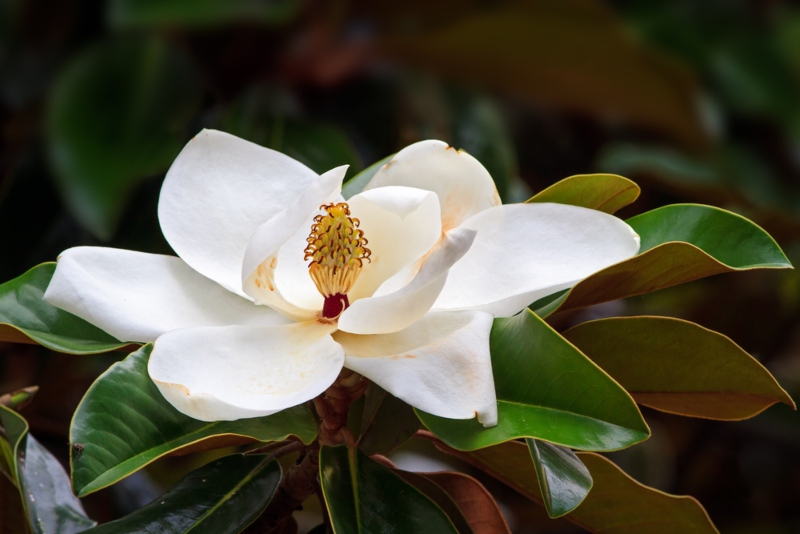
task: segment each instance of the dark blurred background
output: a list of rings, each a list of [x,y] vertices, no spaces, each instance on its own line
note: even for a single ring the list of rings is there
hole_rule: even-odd
[[[401,2],[297,0],[0,0],[0,283],[74,245],[100,245],[171,254],[159,230],[155,207],[164,173],[185,142],[203,127],[221,129],[286,153],[320,172],[348,162],[351,175],[417,139],[440,138],[473,154],[491,171],[505,202],[517,202],[569,175],[607,171],[627,176],[643,186],[642,198],[619,214],[626,217],[673,202],[710,203],[748,216],[772,234],[797,266],[800,262],[800,6],[780,0],[654,0],[603,2],[598,0],[498,1],[405,0]],[[611,456],[636,479],[667,492],[697,496],[723,533],[792,533],[800,530],[800,415],[777,405],[750,421],[727,423],[685,418],[644,410],[654,434],[648,442]],[[727,334],[767,366],[795,399],[800,399],[800,276],[793,272],[760,271],[725,275],[551,319],[558,328],[599,316],[645,314],[682,317]],[[70,416],[91,381],[121,355],[78,357],[51,353],[35,346],[0,344],[0,393],[38,383],[42,389],[25,413],[35,435],[65,460]],[[103,522],[142,505],[204,458],[163,459],[154,467],[84,501],[91,516]],[[542,510],[494,484],[515,532],[574,532],[570,523],[547,520]]]

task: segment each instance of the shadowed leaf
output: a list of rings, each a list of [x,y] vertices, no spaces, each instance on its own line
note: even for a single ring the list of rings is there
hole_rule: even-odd
[[[320,451],[320,480],[334,530],[341,533],[392,532],[416,532],[457,533],[456,529],[448,517],[433,501],[404,481],[390,469],[371,460],[357,449],[343,446],[335,447],[323,446]]]
[[[0,422],[6,434],[0,438],[4,442],[3,453],[11,467],[13,482],[17,487],[28,522],[29,530],[35,534],[71,534],[81,532],[90,527],[95,526],[95,522],[86,516],[81,503],[72,493],[67,474],[57,459],[34,438],[28,432],[28,424],[19,414],[4,406],[0,406]],[[19,529],[23,525],[16,525]]]
[[[197,533],[236,534],[256,519],[267,506],[280,484],[282,474],[280,465],[276,459],[266,463],[263,456],[253,456],[231,455],[212,462],[193,471],[181,479],[173,488],[142,508],[122,518],[87,530],[87,534],[113,534],[125,532],[157,532],[165,534]]]

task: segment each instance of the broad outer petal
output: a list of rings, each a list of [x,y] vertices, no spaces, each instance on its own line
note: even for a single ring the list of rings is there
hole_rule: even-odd
[[[438,195],[441,207],[442,231],[446,232],[458,226],[470,217],[488,208],[500,205],[501,201],[493,181],[488,172],[475,158],[465,152],[457,150],[441,141],[427,140],[410,145],[399,152],[379,170],[367,185],[365,190],[392,185],[408,186],[433,191]]]
[[[252,233],[258,226],[292,202],[318,175],[292,158],[225,133],[212,130],[203,130],[189,142],[178,156],[167,173],[160,195],[158,214],[162,230],[168,242],[179,256],[197,271],[232,291],[242,294],[240,273],[242,259]]]
[[[313,321],[271,327],[234,326],[180,329],[166,333],[156,340],[148,365],[148,372],[164,397],[177,409],[188,416],[205,421],[230,420],[268,415],[310,400],[326,390],[335,380],[342,368],[344,359],[342,347],[329,336],[336,327]]]
[[[386,334],[403,330],[425,315],[436,300],[447,279],[448,271],[469,249],[475,238],[475,232],[467,229],[455,229],[444,235],[439,243],[428,255],[415,277],[405,286],[394,292],[374,297],[358,300],[341,314],[338,324],[340,330],[356,334]]]
[[[274,325],[286,322],[286,318],[266,307],[257,306],[248,300],[232,293],[196,272],[179,258],[103,247],[76,247],[64,251],[59,257],[56,270],[44,296],[44,301],[78,316],[123,341],[151,342],[163,333],[177,328],[239,324],[260,325]]]
[[[437,196],[433,192],[409,187],[389,186],[362,192],[348,200],[352,215],[360,221],[360,228],[363,232],[371,252],[370,261],[364,263],[358,279],[348,295],[350,302],[371,296],[382,283],[405,267],[412,264],[430,250],[441,238],[441,221],[440,208]]]
[[[419,409],[438,416],[456,419],[468,419],[476,416],[485,427],[497,425],[497,404],[490,357],[489,336],[493,320],[491,315],[481,312],[445,312],[428,314],[408,328],[392,334],[362,336],[339,331],[333,336],[344,348],[346,356],[345,366],[367,377],[392,394]]]
[[[304,252],[314,216],[319,212],[320,205],[340,199],[342,181],[348,166],[341,166],[327,172],[316,179],[285,209],[257,228],[247,246],[241,268],[242,286],[246,294],[253,298],[255,303],[267,305],[296,320],[308,320],[322,309],[323,299],[308,274],[308,262],[304,260]]]
[[[469,219],[461,227],[477,230],[476,239],[469,251],[450,271],[447,282],[433,307],[435,309],[473,309],[485,311],[496,316],[512,316],[538,299],[565,288],[601,269],[634,256],[639,249],[639,237],[626,223],[611,215],[580,207],[558,204],[538,203],[507,205],[489,209]]]

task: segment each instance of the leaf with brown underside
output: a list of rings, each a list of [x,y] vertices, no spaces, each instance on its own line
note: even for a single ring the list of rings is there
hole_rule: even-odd
[[[556,183],[541,191],[529,199],[527,203],[549,202],[573,205],[589,208],[611,214],[635,201],[639,197],[640,189],[637,184],[630,180],[621,176],[612,174],[589,174],[571,176]]]
[[[727,337],[691,322],[667,317],[620,317],[587,322],[567,330],[563,335],[622,385],[638,403],[666,412],[689,416],[725,420],[739,420],[753,417],[775,403],[782,402],[794,408],[794,402],[766,368]]]
[[[592,489],[579,507],[564,518],[593,533],[612,534],[673,534],[677,532],[699,534],[719,534],[701,504],[690,496],[673,496],[641,484],[630,477],[609,460],[597,453],[576,453],[588,469],[594,482]],[[469,452],[457,451],[439,442],[435,442],[438,449],[463,460],[484,471],[535,502],[543,504],[539,486],[527,446],[523,442],[512,441],[483,449]]]
[[[458,506],[474,532],[482,534],[510,534],[509,528],[494,499],[482,484],[470,476],[456,472],[441,472],[437,473],[422,473],[421,475],[434,483],[448,494]]]

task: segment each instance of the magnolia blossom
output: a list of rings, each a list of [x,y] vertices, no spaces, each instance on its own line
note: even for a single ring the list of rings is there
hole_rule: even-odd
[[[597,270],[637,254],[640,239],[627,224],[608,214],[579,207],[554,204],[502,205],[490,175],[476,159],[439,141],[421,141],[402,150],[376,173],[364,190],[346,201],[341,195],[345,166],[318,175],[290,157],[221,132],[205,130],[188,143],[170,168],[162,188],[158,211],[162,232],[179,257],[97,247],[76,247],[63,252],[44,298],[47,302],[77,315],[123,341],[155,342],[148,365],[148,373],[166,399],[182,413],[206,421],[265,416],[304,402],[326,391],[344,366],[359,373],[418,409],[446,418],[475,418],[488,427],[497,424],[497,408],[488,341],[493,318],[516,315],[533,301],[569,286]]]

